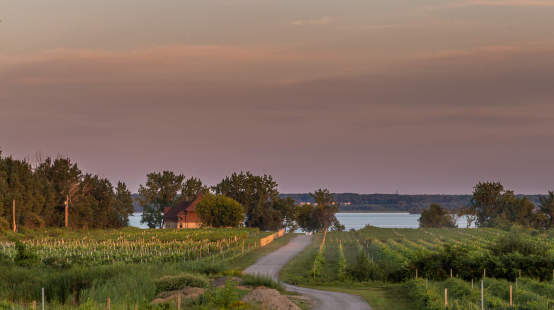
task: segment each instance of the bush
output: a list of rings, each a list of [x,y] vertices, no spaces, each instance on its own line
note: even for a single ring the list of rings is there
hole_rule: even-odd
[[[202,275],[198,274],[184,273],[174,276],[165,276],[159,279],[154,281],[157,291],[158,292],[178,290],[187,287],[197,287],[204,288],[208,287],[210,283],[208,278]]]
[[[269,288],[272,288],[280,291],[284,291],[284,289],[282,285],[278,282],[274,281],[270,276],[264,275],[251,275],[247,274],[242,277],[242,279],[241,284],[255,287],[262,286]]]

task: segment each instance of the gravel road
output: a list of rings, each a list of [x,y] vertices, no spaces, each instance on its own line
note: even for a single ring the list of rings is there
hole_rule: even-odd
[[[342,293],[325,291],[300,287],[284,284],[287,290],[299,293],[312,299],[314,303],[312,310],[371,310],[369,306],[361,297]],[[258,260],[255,264],[246,269],[244,273],[253,274],[259,274],[268,275],[277,281],[280,269],[291,259],[298,254],[307,246],[311,243],[311,236],[300,235],[291,240],[288,244]]]

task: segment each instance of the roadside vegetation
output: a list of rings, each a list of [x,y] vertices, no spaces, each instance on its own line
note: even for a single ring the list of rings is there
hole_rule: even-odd
[[[260,239],[270,234],[254,228],[228,229],[156,230],[144,230],[128,228],[121,230],[68,231],[61,229],[51,229],[40,232],[32,231],[15,234],[7,231],[0,236],[0,309],[31,309],[35,300],[40,308],[41,288],[45,289],[47,309],[107,309],[108,299],[111,309],[171,309],[177,309],[177,295],[181,295],[181,309],[258,309],[257,306],[242,302],[241,298],[252,288],[261,285],[280,288],[278,284],[270,280],[248,276],[242,279],[241,270],[263,255],[286,244],[294,235],[288,234],[264,247],[260,248]]]

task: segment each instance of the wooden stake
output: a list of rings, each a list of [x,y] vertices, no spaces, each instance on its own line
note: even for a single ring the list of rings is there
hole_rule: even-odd
[[[481,283],[481,310],[484,310],[484,280],[482,280]]]
[[[68,210],[69,198],[70,197],[66,196],[65,205],[65,226],[67,229],[68,225]]]
[[[446,287],[445,289],[445,296],[444,294],[445,298],[445,306],[448,306],[448,292]]]
[[[416,273],[415,278],[418,279],[418,270],[416,267]]]
[[[486,269],[483,269],[483,280],[486,276]]]
[[[109,296],[107,299],[107,309],[110,310],[111,310],[111,300]]]
[[[34,300],[32,304],[32,306],[33,310],[36,310],[37,302]]]
[[[512,291],[512,285],[510,285],[510,306],[513,306],[513,300],[512,296],[513,298]]]
[[[181,297],[180,293],[177,297],[177,309],[180,310],[181,310]]]
[[[453,270],[451,267],[450,272],[450,278],[453,278]]]
[[[46,309],[45,308],[45,292],[43,287],[41,291],[42,295],[42,310]]]
[[[13,224],[12,228],[13,226],[13,232],[16,232],[17,231],[16,218],[15,204],[15,200],[13,200],[12,203],[12,212]]]
[[[135,306],[134,310],[138,310],[138,303],[135,303]]]

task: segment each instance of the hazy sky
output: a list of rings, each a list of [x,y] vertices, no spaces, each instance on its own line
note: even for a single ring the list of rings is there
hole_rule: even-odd
[[[170,169],[212,184],[234,171],[246,170],[274,175],[283,192],[306,192],[324,186],[335,192],[468,193],[478,180],[496,180],[521,193],[541,193],[554,189],[554,0],[236,0],[0,0],[0,148],[4,154],[33,160],[36,153],[71,156],[86,171],[126,182],[134,191],[150,171]]]

